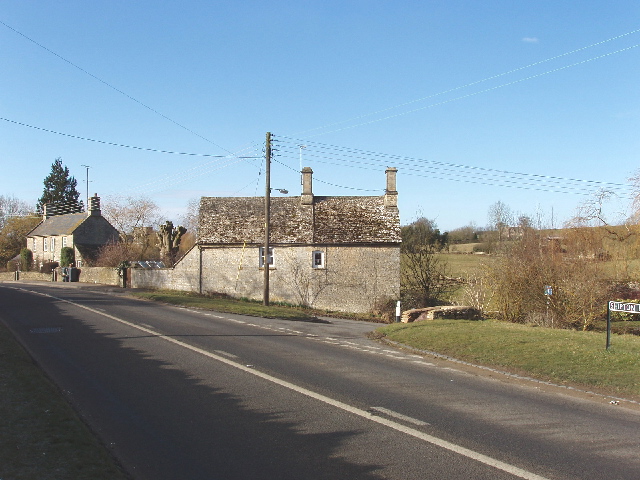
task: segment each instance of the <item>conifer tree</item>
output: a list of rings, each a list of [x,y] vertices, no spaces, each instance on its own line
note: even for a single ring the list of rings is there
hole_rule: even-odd
[[[56,204],[57,209],[57,213],[77,213],[83,211],[83,202],[79,200],[80,194],[77,189],[77,181],[74,177],[69,175],[69,168],[62,165],[62,160],[59,156],[54,161],[51,167],[51,172],[44,180],[44,188],[43,193],[36,206],[38,213],[42,213],[45,204]]]

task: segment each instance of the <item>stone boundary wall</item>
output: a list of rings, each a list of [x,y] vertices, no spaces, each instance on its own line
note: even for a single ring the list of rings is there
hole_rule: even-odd
[[[116,269],[112,267],[82,267],[80,269],[79,282],[86,283],[113,285],[117,286],[122,285],[122,279],[119,277]],[[62,275],[60,269],[58,269],[58,276],[57,281],[62,281]]]
[[[199,276],[200,250],[195,246],[172,268],[158,269],[151,269],[131,268],[131,288],[165,289],[185,291],[199,292],[200,281]]]
[[[52,273],[42,273],[29,271],[27,272],[21,271],[18,279],[23,280],[52,281]],[[7,281],[13,281],[15,278],[15,272],[0,272],[0,280]]]
[[[111,267],[84,267],[80,269],[79,283],[89,283],[111,285],[122,285],[122,281],[118,275],[117,271]],[[29,281],[30,280],[52,282],[54,277],[53,273],[41,273],[33,271],[20,271],[19,280]],[[15,280],[15,272],[0,272],[0,280],[11,281]],[[63,282],[61,268],[56,268],[56,282]]]

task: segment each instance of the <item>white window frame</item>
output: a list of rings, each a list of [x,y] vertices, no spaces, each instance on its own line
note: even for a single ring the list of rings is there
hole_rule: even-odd
[[[275,258],[274,247],[269,247],[269,256],[268,260],[269,268],[274,268],[275,264]],[[264,268],[264,246],[260,246],[262,247],[259,247],[259,268]]]
[[[65,248],[67,245],[67,238],[68,237],[64,236],[62,238],[62,248]]]
[[[317,269],[324,269],[325,267],[325,252],[321,250],[314,250],[312,253],[312,268]]]
[[[47,237],[43,237],[43,252],[48,252],[48,239]]]
[[[55,256],[55,246],[56,242],[55,241],[55,237],[51,237],[50,242],[50,249],[53,255],[54,254]]]
[[[37,241],[35,237],[33,237],[32,240],[32,251],[35,253],[37,249]]]

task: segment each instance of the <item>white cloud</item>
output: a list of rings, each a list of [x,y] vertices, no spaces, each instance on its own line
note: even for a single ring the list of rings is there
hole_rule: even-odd
[[[523,42],[528,43],[538,43],[539,41],[540,40],[536,37],[524,37],[522,40]]]

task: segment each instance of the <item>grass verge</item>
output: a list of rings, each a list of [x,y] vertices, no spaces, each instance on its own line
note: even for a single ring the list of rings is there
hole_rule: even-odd
[[[117,466],[104,447],[82,421],[56,388],[33,362],[30,357],[16,341],[4,325],[0,325],[0,479],[25,480],[74,480],[81,479],[104,480],[123,480],[128,478]]]
[[[610,348],[607,352],[605,334],[588,332],[550,329],[496,321],[435,320],[409,324],[396,324],[383,327],[375,331],[378,338],[386,338],[419,350],[431,351],[480,365],[491,366],[561,384],[570,384],[592,388],[608,394],[624,394],[638,398],[640,394],[640,337],[627,335],[613,335]]]
[[[298,307],[273,304],[265,307],[261,302],[230,298],[224,295],[202,295],[197,293],[168,290],[159,290],[157,291],[131,291],[130,295],[137,297],[181,306],[199,308],[221,312],[232,313],[267,318],[276,318],[296,321],[321,322],[318,316],[335,316],[335,312],[320,311]],[[377,322],[381,320],[369,315],[349,315],[341,313],[339,318],[347,318]]]

